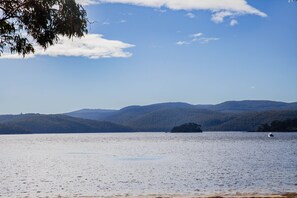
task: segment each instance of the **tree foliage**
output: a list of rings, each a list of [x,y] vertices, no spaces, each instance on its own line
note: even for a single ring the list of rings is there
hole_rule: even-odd
[[[258,129],[257,131],[262,132],[297,132],[297,119],[286,119],[288,120],[280,121],[276,120],[272,122],[271,123],[270,125],[266,123],[261,125]]]
[[[58,41],[59,36],[78,37],[82,37],[87,31],[87,17],[86,12],[83,7],[75,2],[75,0],[0,0],[0,55],[7,50],[8,50],[12,53],[22,54],[24,56],[30,53],[34,53],[34,44],[37,43],[45,49],[49,46],[54,44]]]

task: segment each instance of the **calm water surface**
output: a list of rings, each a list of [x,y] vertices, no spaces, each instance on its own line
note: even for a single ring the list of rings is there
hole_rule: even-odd
[[[176,194],[201,194],[248,192],[269,193],[297,192],[297,133],[275,133],[275,138],[268,138],[266,133],[211,133],[189,134],[149,133],[127,133],[125,134],[72,134],[30,135],[0,136],[0,197],[12,197],[61,196],[121,195],[130,194],[134,195],[143,194],[163,193]]]

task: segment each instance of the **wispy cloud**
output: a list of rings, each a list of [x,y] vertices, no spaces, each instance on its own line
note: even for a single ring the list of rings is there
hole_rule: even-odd
[[[234,26],[238,25],[238,21],[234,19],[233,18],[230,22],[230,26]]]
[[[199,37],[200,37],[204,34],[200,32],[198,33],[196,33],[189,36],[191,37],[196,38]]]
[[[221,40],[219,38],[215,37],[202,37],[196,40],[197,41],[201,43],[201,44],[205,44],[210,42],[211,41],[216,41]]]
[[[223,22],[225,17],[244,15],[248,14],[261,16],[262,17],[268,16],[263,12],[252,6],[248,4],[246,0],[187,0],[75,0],[83,5],[90,5],[102,3],[116,3],[129,4],[133,5],[150,7],[157,8],[167,8],[173,10],[185,10],[189,11],[194,10],[208,10],[212,12],[212,20],[217,23]]]
[[[106,21],[105,21],[101,24],[104,25],[110,25],[110,22]]]
[[[190,44],[190,42],[184,41],[179,41],[175,43],[178,45],[186,45]]]
[[[179,41],[175,43],[178,45],[187,45],[195,43],[205,44],[210,42],[211,41],[217,41],[220,39],[216,37],[208,37],[204,36],[204,34],[200,32],[197,33],[189,35],[189,37],[192,39],[188,41]]]
[[[164,9],[156,8],[158,9],[154,9],[154,11],[161,13],[166,13],[167,11],[168,10]]]
[[[196,15],[190,12],[185,15],[185,16],[192,19],[196,17]]]
[[[109,40],[105,39],[102,35],[96,34],[89,34],[81,38],[74,38],[70,39],[66,37],[61,37],[57,44],[49,47],[45,50],[38,46],[35,46],[35,53],[29,55],[25,58],[32,58],[36,56],[54,56],[52,57],[61,56],[65,56],[86,57],[91,59],[108,58],[116,57],[123,58],[129,57],[133,54],[124,50],[128,48],[134,47],[134,45],[126,43],[116,40]],[[22,56],[15,54],[5,53],[0,56],[0,58],[5,59],[14,59],[23,58]]]

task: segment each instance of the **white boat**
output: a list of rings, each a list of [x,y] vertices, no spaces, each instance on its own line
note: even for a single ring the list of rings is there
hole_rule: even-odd
[[[270,132],[268,135],[268,137],[274,137],[274,135]]]

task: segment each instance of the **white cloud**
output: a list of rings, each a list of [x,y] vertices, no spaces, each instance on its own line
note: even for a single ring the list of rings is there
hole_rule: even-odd
[[[196,33],[189,36],[193,39],[192,40],[191,42],[195,42],[195,41],[199,40],[199,37],[203,36],[203,33],[199,32],[200,33]]]
[[[211,41],[217,41],[220,39],[216,37],[202,37],[196,40],[202,44],[205,44]]]
[[[150,7],[157,8],[167,8],[173,10],[185,10],[189,11],[194,10],[209,10],[213,13],[212,20],[217,23],[223,22],[225,17],[231,16],[235,16],[248,14],[257,15],[263,17],[268,16],[263,12],[255,8],[248,4],[246,0],[75,0],[84,5],[91,5],[97,3],[116,3],[129,4],[133,5]]]
[[[96,34],[89,34],[81,38],[74,38],[70,39],[66,37],[61,37],[57,44],[49,47],[45,50],[39,46],[35,46],[35,53],[29,55],[25,58],[32,58],[36,56],[54,56],[52,57],[61,56],[67,56],[86,57],[92,59],[105,58],[118,57],[122,58],[129,57],[132,55],[130,52],[123,51],[127,48],[135,47],[133,45],[115,40],[110,40],[104,39],[102,35]],[[16,54],[5,53],[0,56],[0,58],[15,59],[20,58],[24,58]]]
[[[84,6],[92,5],[97,4],[99,4],[99,1],[93,0],[76,0],[76,2]]]
[[[196,33],[189,36],[195,38],[202,36],[204,34],[200,32],[198,33]]]
[[[190,12],[185,15],[186,16],[189,18],[192,18],[190,19],[197,17],[192,13]]]
[[[190,44],[190,42],[184,41],[179,41],[175,43],[178,45],[186,45]]]
[[[216,23],[221,23],[223,22],[225,17],[230,17],[228,16],[236,15],[232,12],[228,11],[219,11],[221,12],[217,12],[213,14],[211,20]]]
[[[234,19],[233,18],[230,22],[230,26],[234,26],[238,24],[238,21]]]
[[[203,36],[204,34],[200,32],[198,33],[197,33],[189,35],[192,39],[189,41],[179,41],[175,44],[180,45],[188,45],[194,43],[206,44],[210,42],[211,41],[217,41],[220,39],[216,37],[209,37]]]
[[[16,54],[11,54],[7,52],[4,52],[4,53],[0,55],[0,59],[24,59],[22,58],[27,59],[32,58],[36,55],[32,54],[29,54],[24,57],[22,55]]]

